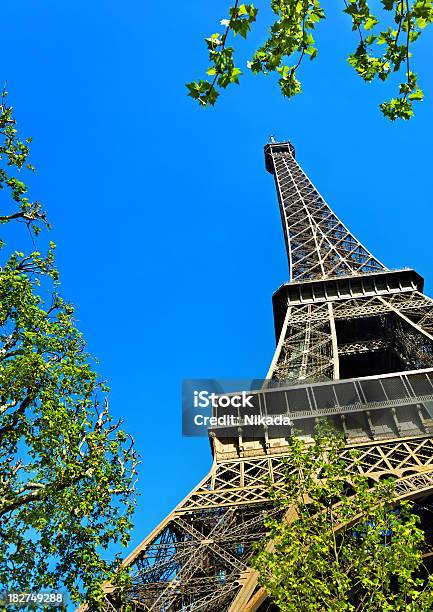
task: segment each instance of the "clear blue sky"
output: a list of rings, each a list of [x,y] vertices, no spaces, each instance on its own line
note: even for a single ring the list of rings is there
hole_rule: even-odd
[[[46,206],[53,224],[52,239],[57,243],[63,295],[77,305],[77,316],[91,352],[100,359],[99,371],[111,383],[111,409],[133,434],[142,457],[139,506],[131,545],[138,543],[204,475],[212,462],[207,440],[181,438],[181,380],[190,377],[264,377],[274,350],[271,294],[288,276],[273,178],[264,170],[263,147],[270,133],[295,143],[298,160],[336,212],[369,249],[390,268],[413,266],[426,278],[426,291],[433,293],[430,238],[433,215],[431,196],[433,117],[432,34],[425,34],[414,62],[427,98],[417,108],[417,117],[408,123],[391,124],[381,117],[376,104],[392,94],[391,89],[362,83],[343,59],[357,43],[349,28],[347,16],[334,12],[321,27],[319,57],[302,71],[305,94],[292,101],[283,100],[271,80],[246,75],[241,87],[229,89],[213,110],[201,110],[185,95],[184,82],[202,76],[208,62],[201,38],[217,30],[218,21],[225,16],[226,2],[192,0],[115,2],[111,0],[83,2],[17,0],[2,7],[2,47],[1,80],[5,78],[22,131],[34,137],[32,158],[39,172],[32,181],[33,192]]]

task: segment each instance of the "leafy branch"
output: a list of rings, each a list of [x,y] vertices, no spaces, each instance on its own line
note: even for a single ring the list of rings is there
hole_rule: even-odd
[[[132,438],[122,430],[120,421],[115,421],[110,413],[106,396],[108,389],[93,368],[93,360],[86,350],[85,340],[75,325],[73,306],[61,298],[52,241],[46,254],[35,251],[26,254],[18,251],[8,255],[0,239],[0,582],[3,590],[28,591],[44,588],[67,589],[73,601],[89,603],[89,609],[103,609],[99,604],[104,596],[101,584],[108,579],[117,586],[128,582],[128,572],[120,566],[119,559],[106,554],[111,543],[127,544],[136,500],[135,485],[138,461]],[[0,191],[0,225],[24,223],[34,235],[49,224],[40,202],[30,200],[21,172],[34,169],[28,162],[30,139],[23,140],[19,136],[12,110],[5,91],[0,96]]]
[[[289,439],[285,473],[282,480],[270,485],[269,494],[274,507],[265,520],[266,535],[255,547],[255,554],[251,564],[259,572],[259,582],[281,612],[324,610],[336,610],[350,612],[374,612],[378,610],[394,610],[420,612],[433,609],[433,578],[424,572],[423,557],[429,545],[420,515],[423,511],[412,502],[398,499],[394,481],[387,479],[371,483],[362,469],[359,452],[352,450],[349,462],[344,456],[345,440],[326,423],[320,423],[316,430],[313,444],[308,444],[294,436]]]
[[[405,66],[405,81],[399,85],[399,96],[381,104],[380,107],[383,114],[393,121],[398,118],[407,119],[414,115],[413,102],[422,100],[424,95],[417,82],[417,75],[410,70],[411,45],[419,38],[422,30],[433,20],[433,9],[429,0],[418,0],[411,5],[409,0],[382,0],[383,8],[389,12],[393,11],[394,28],[390,26],[385,30],[370,34],[364,39],[361,34],[361,39],[356,51],[348,57],[348,61],[365,82],[373,81],[376,77],[385,82],[392,73],[398,72]],[[365,0],[349,0],[346,4],[345,12],[352,17],[352,30],[356,29],[361,33],[361,28],[367,31],[373,30],[379,23],[378,19],[372,15]],[[376,56],[372,51],[373,45],[384,46],[384,51],[380,57]],[[420,13],[420,5],[428,9],[421,12],[425,17],[421,20],[415,16]],[[402,33],[406,33],[405,40],[401,40]]]
[[[23,140],[19,138],[16,126],[16,121],[13,117],[13,107],[8,105],[6,88],[4,87],[0,97],[0,191],[8,187],[14,204],[18,204],[18,208],[9,214],[0,214],[0,224],[15,220],[25,222],[28,227],[33,229],[33,233],[37,235],[43,225],[49,226],[46,218],[46,214],[39,202],[30,200],[26,197],[27,187],[10,169],[14,168],[19,172],[24,168],[34,172],[34,167],[28,161],[30,138]]]
[[[380,18],[372,14],[367,0],[344,0],[343,12],[350,16],[353,31],[357,31],[360,39],[355,52],[349,55],[348,62],[365,82],[370,82],[376,78],[385,82],[391,74],[403,71],[405,79],[399,86],[398,96],[379,105],[383,115],[392,121],[398,118],[409,119],[414,115],[413,103],[422,100],[424,95],[418,84],[417,76],[411,69],[412,46],[425,28],[433,22],[433,0],[381,0],[383,12]],[[265,43],[255,51],[247,66],[255,74],[261,73],[265,74],[276,73],[279,77],[279,85],[283,95],[290,98],[302,91],[297,74],[306,56],[314,59],[318,52],[313,34],[316,24],[325,19],[325,14],[319,0],[271,0],[270,5],[277,18],[270,29],[270,33]],[[206,80],[193,81],[187,84],[189,95],[203,106],[214,105],[219,95],[218,87],[224,89],[231,83],[239,83],[240,69],[235,67],[233,59],[234,49],[225,45],[230,32],[246,38],[252,23],[256,21],[258,10],[253,4],[236,5],[229,9],[230,18],[220,21],[226,28],[224,35],[214,34],[205,39],[208,48],[211,65],[206,74],[214,77],[212,81]],[[392,25],[385,27],[391,19]]]
[[[230,18],[221,20],[220,24],[227,27],[224,34],[215,33],[205,39],[209,53],[209,58],[211,65],[207,71],[208,75],[214,77],[212,81],[204,80],[188,83],[189,96],[196,100],[203,106],[214,105],[219,95],[216,86],[224,88],[233,83],[239,84],[239,77],[242,73],[240,69],[235,66],[233,56],[234,51],[233,47],[226,47],[227,37],[231,31],[235,35],[240,34],[245,40],[251,28],[251,24],[255,21],[258,10],[251,4],[239,4],[239,0],[236,0],[235,5],[228,10]]]

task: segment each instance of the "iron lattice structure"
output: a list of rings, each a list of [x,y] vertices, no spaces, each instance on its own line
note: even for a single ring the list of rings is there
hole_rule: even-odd
[[[349,231],[333,212],[306,175],[295,159],[293,146],[289,143],[273,143],[266,148],[265,155],[267,169],[274,174],[279,200],[291,276],[293,281],[379,271],[385,268]]]
[[[426,501],[433,491],[433,421],[430,414],[433,403],[433,301],[423,294],[423,279],[413,270],[388,271],[349,231],[334,214],[295,160],[294,147],[289,143],[269,143],[265,148],[266,167],[275,178],[292,280],[273,295],[273,301],[277,346],[267,377],[271,382],[253,394],[258,414],[288,414],[297,432],[309,439],[318,418],[326,416],[345,434],[348,471],[353,469],[350,450],[356,446],[363,459],[357,468],[375,480],[389,474],[396,476],[398,496]],[[273,610],[249,565],[253,543],[264,535],[263,521],[266,514],[275,512],[267,497],[267,479],[277,484],[283,479],[283,465],[290,429],[284,434],[266,429],[243,427],[223,436],[219,431],[210,432],[214,461],[209,474],[125,560],[133,575],[133,587],[126,595],[139,611],[232,612]],[[107,609],[120,609],[115,588],[106,585]]]

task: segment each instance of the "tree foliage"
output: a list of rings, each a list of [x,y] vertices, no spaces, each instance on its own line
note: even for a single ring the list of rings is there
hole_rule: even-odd
[[[373,486],[357,467],[357,454],[353,452],[354,469],[348,473],[347,463],[340,456],[345,442],[322,424],[318,431],[313,444],[308,446],[297,437],[290,438],[284,485],[270,491],[275,503],[285,518],[268,518],[267,523],[268,535],[259,545],[253,564],[259,573],[261,583],[282,612],[330,610],[375,612],[393,610],[420,612],[433,609],[433,579],[423,572],[422,555],[425,544],[425,536],[411,502],[401,500],[397,506],[393,481],[387,480],[378,482]]]
[[[433,22],[433,0],[380,0],[381,8],[373,15],[368,0],[343,0],[341,8],[350,18],[351,26],[357,37],[356,49],[348,56],[348,62],[366,83],[378,79],[385,82],[393,73],[402,73],[402,79],[396,96],[379,105],[383,115],[391,120],[399,118],[408,119],[414,114],[413,103],[423,99],[423,93],[418,84],[418,79],[411,66],[412,47],[425,28]],[[312,61],[317,55],[318,51],[315,40],[315,27],[326,18],[320,0],[271,0],[270,4],[275,17],[266,42],[256,50],[247,65],[254,74],[277,73],[282,94],[289,98],[301,92],[301,84],[297,76],[302,63],[308,56]],[[254,4],[241,4],[237,1],[229,10],[229,17],[220,22],[225,28],[224,34],[216,33],[205,39],[209,54],[210,66],[206,73],[213,79],[203,79],[186,84],[190,94],[201,106],[214,105],[221,91],[233,83],[238,84],[241,71],[234,63],[234,48],[227,45],[230,34],[246,37],[257,17],[258,10]]]
[[[116,559],[104,560],[102,551],[115,542],[127,543],[135,499],[134,488],[137,460],[132,441],[110,414],[106,397],[106,388],[93,369],[82,335],[75,327],[73,307],[60,297],[58,275],[54,259],[54,244],[50,243],[46,255],[39,251],[6,253],[7,245],[1,242],[0,293],[0,585],[3,590],[33,591],[66,588],[74,601],[86,600],[96,606],[101,594],[100,584],[104,579],[124,580]],[[27,188],[21,177],[24,170],[34,170],[28,162],[30,140],[20,140],[12,110],[3,91],[0,109],[0,187],[2,224],[21,223],[35,235],[47,224],[46,215],[40,203],[29,199]]]

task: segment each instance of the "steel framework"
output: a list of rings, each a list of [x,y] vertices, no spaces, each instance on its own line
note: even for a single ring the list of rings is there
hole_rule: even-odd
[[[353,469],[350,450],[356,446],[362,457],[356,468],[375,480],[390,474],[395,475],[399,497],[426,500],[433,490],[433,301],[423,294],[423,279],[413,270],[389,271],[343,226],[297,163],[292,144],[271,142],[265,148],[266,168],[274,175],[288,254],[291,281],[278,289],[273,298],[277,346],[264,387],[253,396],[259,414],[287,414],[299,434],[310,440],[316,419],[326,416],[345,434],[348,470]],[[133,587],[126,596],[138,611],[235,612],[273,609],[249,564],[253,543],[264,534],[263,520],[267,513],[275,513],[267,494],[268,478],[278,485],[283,478],[283,461],[291,428],[284,432],[244,426],[229,435],[216,428],[210,434],[214,462],[210,472],[155,530],[123,561],[132,571]],[[116,588],[106,584],[106,609],[119,610]]]

